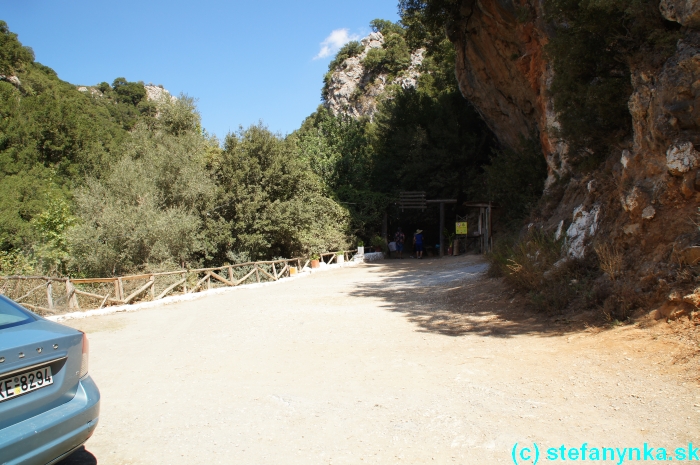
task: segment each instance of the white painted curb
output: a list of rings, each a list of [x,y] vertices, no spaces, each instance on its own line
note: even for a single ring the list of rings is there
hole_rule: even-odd
[[[262,283],[255,283],[229,287],[218,288],[190,294],[177,295],[168,297],[155,301],[142,302],[134,304],[109,307],[99,309],[74,312],[64,314],[45,317],[47,320],[58,322],[76,319],[82,319],[94,316],[101,316],[124,312],[133,312],[141,309],[152,308],[175,303],[195,300],[209,296],[223,294],[240,289],[248,289],[261,287],[278,284],[278,283],[305,277],[318,272],[331,270],[349,266],[355,266],[362,262],[349,261],[341,265],[336,264],[328,265],[325,264],[319,268],[315,269],[305,268],[294,277],[281,278],[277,281],[273,281]]]

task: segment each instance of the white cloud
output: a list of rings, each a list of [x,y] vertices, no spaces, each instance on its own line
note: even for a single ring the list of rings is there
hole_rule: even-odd
[[[334,54],[345,44],[351,41],[361,39],[357,34],[350,35],[347,28],[333,30],[331,33],[321,44],[321,48],[318,54],[313,59],[318,59],[325,58]]]

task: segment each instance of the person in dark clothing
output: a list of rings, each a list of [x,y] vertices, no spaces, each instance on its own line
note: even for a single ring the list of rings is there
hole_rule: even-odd
[[[398,252],[399,258],[402,258],[403,249],[405,240],[405,236],[400,227],[398,227],[394,237],[394,241],[396,244],[396,251]]]
[[[416,258],[422,258],[423,250],[423,239],[422,230],[418,229],[414,235],[413,240],[415,248],[416,254]]]

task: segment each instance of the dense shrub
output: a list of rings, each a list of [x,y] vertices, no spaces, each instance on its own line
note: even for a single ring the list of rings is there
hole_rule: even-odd
[[[34,61],[34,54],[31,48],[23,46],[18,40],[16,34],[10,31],[6,22],[0,20],[0,74],[7,75],[13,75],[25,65]]]
[[[205,169],[207,141],[198,130],[198,120],[190,121],[188,128],[178,119],[162,118],[148,125],[144,122],[138,124],[121,148],[121,155],[99,179],[94,178],[76,192],[76,209],[80,223],[68,232],[72,252],[71,267],[83,275],[110,275],[133,271],[144,266],[161,264],[167,262],[177,266],[196,264],[216,247],[206,239],[206,222],[201,216],[213,208],[217,188]],[[167,98],[158,103],[163,114],[194,114],[192,99],[182,96],[173,103]]]
[[[313,252],[342,249],[348,245],[348,212],[326,195],[321,180],[310,170],[307,162],[298,155],[294,138],[283,139],[259,124],[227,135],[221,157],[216,163],[215,172],[221,191],[221,215],[230,223],[232,242],[231,249],[248,252],[255,259],[274,256],[296,256]]]

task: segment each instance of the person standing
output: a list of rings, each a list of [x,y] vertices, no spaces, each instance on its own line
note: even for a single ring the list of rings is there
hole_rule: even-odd
[[[416,258],[422,259],[423,249],[423,239],[422,230],[419,229],[418,228],[414,234],[413,240],[416,252]]]
[[[401,227],[398,227],[394,237],[394,241],[396,245],[396,250],[398,253],[400,260],[402,257],[403,249],[405,240],[405,236],[403,232],[402,231]]]

